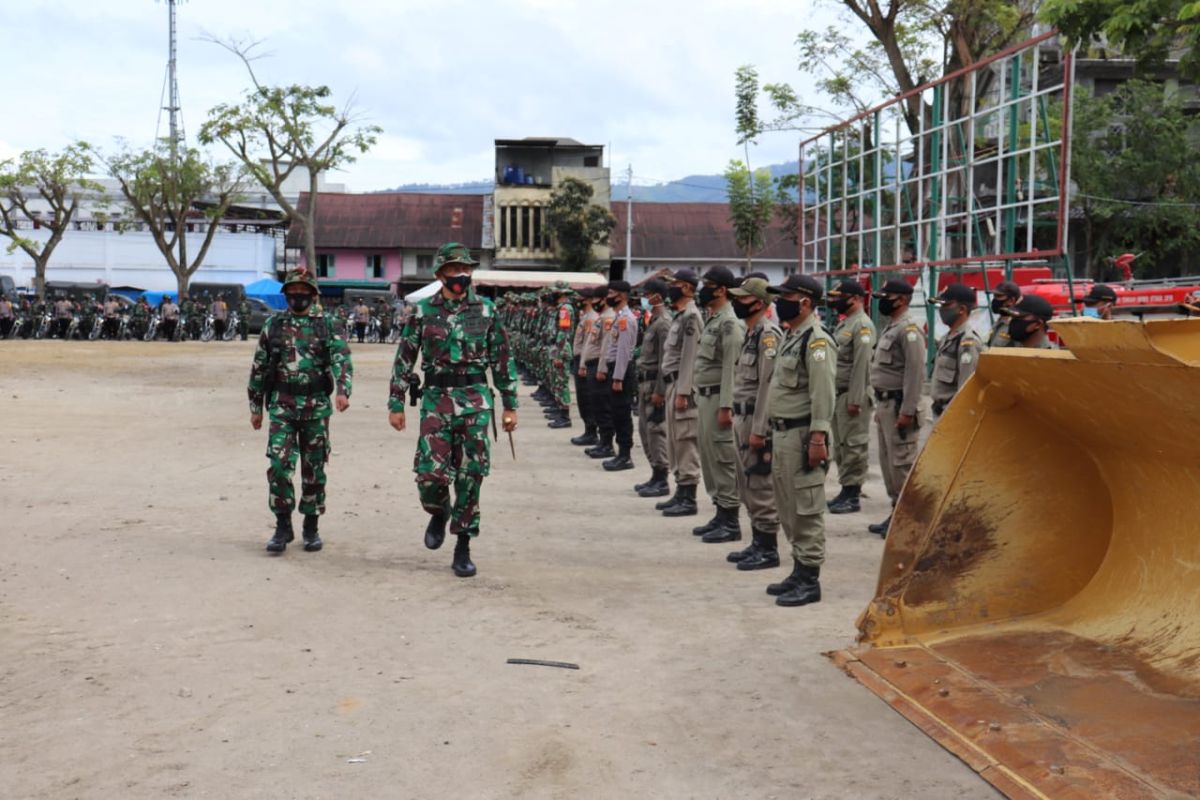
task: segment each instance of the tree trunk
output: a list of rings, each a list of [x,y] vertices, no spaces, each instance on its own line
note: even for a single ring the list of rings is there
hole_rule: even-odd
[[[184,271],[176,272],[178,295],[177,299],[180,303],[187,294],[190,277]]]
[[[48,254],[44,254],[34,259],[35,273],[34,283],[36,295],[39,301],[45,301],[45,272],[48,261]]]

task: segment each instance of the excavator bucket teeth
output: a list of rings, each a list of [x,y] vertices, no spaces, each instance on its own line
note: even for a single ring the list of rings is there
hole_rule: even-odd
[[[1069,351],[1007,349],[988,353],[932,432],[898,501],[884,551],[876,595],[859,619],[859,646],[833,655],[839,665],[1011,797],[1082,798],[1200,797],[1200,320],[1166,320],[1143,323],[1065,320],[1055,324]]]

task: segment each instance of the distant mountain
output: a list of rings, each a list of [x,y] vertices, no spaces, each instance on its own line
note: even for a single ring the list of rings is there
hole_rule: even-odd
[[[727,201],[724,175],[712,175],[692,175],[666,183],[650,185],[634,184],[632,188],[633,200],[641,202],[692,202],[723,203]],[[475,181],[458,184],[407,184],[385,191],[392,192],[452,194],[489,194],[494,187],[491,181]],[[767,166],[773,177],[797,173],[798,161]],[[612,198],[615,203],[626,198],[625,184],[614,181],[612,185]]]

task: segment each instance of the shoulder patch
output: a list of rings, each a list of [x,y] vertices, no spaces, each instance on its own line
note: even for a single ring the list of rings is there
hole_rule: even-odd
[[[962,347],[973,347],[976,345],[976,341],[972,338],[967,338],[965,336],[961,344]]]
[[[590,333],[593,328],[593,320],[588,319],[583,322],[583,329],[585,333]]]
[[[860,336],[865,336],[869,337],[871,334],[871,329],[866,326],[860,327],[858,332]]]
[[[959,359],[962,364],[970,364],[974,359],[974,355],[970,352],[964,352]]]
[[[918,335],[915,331],[915,326],[911,326],[913,328],[906,333],[906,339],[910,342],[914,342],[918,340]]]
[[[905,328],[905,332],[919,332],[920,329],[918,325],[910,323]]]
[[[863,334],[858,337],[862,343],[870,344],[871,340],[870,332]]]
[[[605,318],[603,322],[603,327],[606,332],[611,329],[613,322],[613,318]]]
[[[624,332],[628,330],[628,318],[624,315],[619,318],[618,327],[621,332]]]
[[[768,355],[773,356],[778,343],[778,340],[776,335],[772,333],[765,333],[761,336],[760,343],[762,348],[768,351]]]

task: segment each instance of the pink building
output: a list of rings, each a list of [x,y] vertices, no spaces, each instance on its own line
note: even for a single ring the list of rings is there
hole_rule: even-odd
[[[485,267],[490,264],[492,252],[483,250],[485,199],[483,195],[389,193],[364,194],[320,193],[318,202],[315,234],[317,257],[316,272],[321,281],[335,284],[344,281],[378,281],[380,285],[397,284],[401,295],[433,281],[432,263],[436,249],[448,242],[459,242],[468,246]],[[296,223],[289,231],[286,246],[296,252],[296,263],[304,263],[302,226]],[[301,209],[307,208],[308,194],[302,194],[299,201]]]

